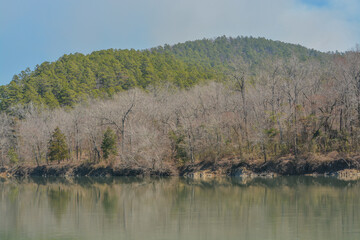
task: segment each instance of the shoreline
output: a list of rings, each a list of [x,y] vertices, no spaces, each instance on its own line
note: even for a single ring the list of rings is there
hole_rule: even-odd
[[[341,178],[349,178],[351,179],[360,178],[360,155],[352,156],[335,156],[324,158],[319,158],[309,157],[295,160],[293,156],[289,156],[265,162],[261,161],[242,161],[236,158],[227,158],[216,161],[203,161],[178,167],[172,165],[168,165],[161,169],[154,169],[143,167],[123,165],[116,165],[118,166],[90,163],[66,163],[36,166],[22,165],[11,167],[0,167],[0,178],[13,177],[96,177],[125,176],[129,177],[148,176],[155,176],[159,177],[176,176],[195,178],[236,177],[261,177],[294,176],[308,175],[317,176],[335,176]]]

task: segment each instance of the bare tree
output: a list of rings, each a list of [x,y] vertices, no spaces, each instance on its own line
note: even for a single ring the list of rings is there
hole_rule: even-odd
[[[11,145],[11,141],[13,137],[12,130],[11,124],[12,126],[12,121],[7,114],[3,113],[0,116],[0,141],[1,161],[1,166],[4,166],[5,162],[6,154],[9,149],[9,148]]]

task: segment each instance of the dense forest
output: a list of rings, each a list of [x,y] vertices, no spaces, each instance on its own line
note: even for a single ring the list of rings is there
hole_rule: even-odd
[[[103,162],[160,169],[170,165],[177,166],[202,160],[215,161],[229,156],[245,160],[258,160],[267,161],[286,155],[292,155],[296,160],[305,154],[319,154],[333,151],[349,153],[359,152],[360,136],[360,52],[357,48],[345,53],[323,53],[296,45],[258,38],[244,37],[232,38],[220,37],[215,39],[206,39],[139,51],[133,50],[106,50],[94,52],[88,55],[78,54],[65,55],[53,63],[44,62],[33,71],[26,70],[15,76],[10,84],[1,87],[0,94],[1,99],[0,136],[1,164],[29,163],[38,165],[54,161]]]
[[[314,59],[321,61],[327,59],[328,55],[320,52],[296,45],[273,41],[262,38],[252,38],[244,37],[232,38],[220,37],[212,40],[208,39],[188,42],[171,46],[167,45],[147,50],[117,50],[113,49],[98,51],[85,55],[78,53],[63,56],[55,62],[45,62],[37,66],[34,71],[27,69],[14,76],[12,81],[8,85],[0,87],[0,110],[8,110],[11,106],[24,105],[31,103],[52,108],[68,106],[72,106],[89,98],[102,98],[111,97],[114,93],[138,87],[144,89],[155,86],[170,85],[180,88],[188,88],[196,84],[210,80],[221,81],[225,79],[227,70],[232,69],[234,64],[240,58],[245,62],[250,63],[252,73],[255,74],[258,68],[265,66],[268,59],[287,59],[294,56],[303,61]]]
[[[255,72],[257,66],[258,67],[262,67],[266,65],[266,59],[277,59],[275,58],[288,59],[293,56],[294,56],[303,61],[314,59],[321,61],[324,61],[330,55],[312,49],[308,49],[302,46],[276,41],[268,40],[264,38],[242,37],[230,38],[224,36],[213,39],[206,39],[186,42],[177,44],[172,46],[169,45],[161,46],[151,50],[164,53],[167,52],[171,52],[179,59],[192,64],[200,63],[210,68],[225,69],[240,57],[246,62],[251,63],[251,66]]]
[[[170,83],[176,86],[183,88],[191,86],[203,80],[216,78],[216,73],[212,69],[202,66],[194,64],[187,64],[177,59],[172,55],[167,53],[161,54],[156,52],[128,50],[118,50],[110,49],[108,50],[98,51],[88,55],[84,55],[79,53],[62,56],[58,61],[50,63],[45,62],[38,66],[34,71],[26,70],[15,76],[10,84],[1,87],[0,91],[1,109],[6,111],[11,106],[27,104],[31,102],[37,105],[44,105],[52,108],[68,106],[72,106],[89,98],[95,98],[111,96],[117,92],[130,89],[136,87],[145,88],[151,84],[154,85],[166,83]]]

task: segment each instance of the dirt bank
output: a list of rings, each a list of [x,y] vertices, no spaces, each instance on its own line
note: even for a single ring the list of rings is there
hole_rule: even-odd
[[[231,176],[265,176],[288,175],[320,175],[349,176],[360,175],[360,155],[348,156],[342,156],[333,154],[328,156],[303,156],[302,158],[296,159],[292,156],[284,157],[274,160],[265,162],[263,161],[244,161],[234,158],[223,159],[217,162],[200,162],[195,164],[191,164],[180,168],[179,172],[180,176],[201,177],[209,177],[222,175]]]
[[[94,177],[117,176],[184,176],[196,178],[198,177],[203,178],[221,176],[238,176],[245,177],[260,176],[271,177],[279,175],[329,175],[353,178],[360,177],[360,155],[344,156],[337,154],[329,154],[325,156],[306,156],[296,159],[292,156],[288,156],[265,162],[258,160],[246,161],[235,158],[225,158],[219,161],[204,161],[179,167],[171,166],[170,165],[165,168],[156,170],[150,168],[138,167],[131,167],[123,165],[115,166],[100,164],[82,163],[84,164],[65,163],[57,165],[51,165],[31,166],[21,165],[10,168],[0,168],[1,176],[15,176],[19,177],[32,176],[89,176]]]
[[[31,176],[86,176],[95,177],[118,176],[170,176],[175,174],[169,169],[155,170],[147,168],[119,166],[114,167],[109,165],[103,165],[87,163],[79,164],[75,164],[67,163],[69,164],[49,165],[31,166],[21,165],[11,168],[5,169],[8,176],[22,177]]]

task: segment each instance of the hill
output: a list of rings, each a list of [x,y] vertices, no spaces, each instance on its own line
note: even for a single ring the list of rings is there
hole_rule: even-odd
[[[97,51],[87,55],[78,53],[65,55],[54,62],[45,62],[36,66],[35,70],[26,69],[19,74],[14,76],[11,82],[7,85],[0,87],[0,110],[4,111],[18,104],[25,105],[31,102],[37,105],[45,105],[51,108],[71,106],[88,98],[102,98],[110,96],[117,92],[137,87],[145,89],[150,85],[158,85],[169,84],[181,88],[188,88],[200,82],[211,80],[222,80],[226,78],[224,73],[231,63],[241,58],[244,62],[250,63],[252,72],[256,72],[257,68],[263,66],[266,59],[286,59],[294,55],[304,61],[312,59],[321,61],[330,55],[297,45],[258,38],[246,37],[228,38],[224,36],[213,39],[206,39],[181,43],[171,46],[167,45],[145,50],[120,50],[112,49]]]
[[[329,55],[313,49],[309,49],[299,45],[270,40],[264,38],[244,37],[237,37],[235,38],[223,36],[212,39],[205,39],[176,44],[172,46],[168,45],[158,47],[153,49],[159,52],[172,52],[177,58],[189,63],[200,63],[205,66],[212,67],[220,67],[227,66],[232,62],[240,57],[246,62],[256,65],[262,65],[265,59],[276,59],[274,58],[287,59],[293,56],[295,56],[303,61],[314,59],[321,61],[326,59]]]
[[[271,171],[283,174],[311,173],[310,168],[328,172],[341,170],[345,167],[358,169],[358,159],[360,144],[360,50],[338,54],[327,54],[295,45],[257,38],[221,38],[207,39],[145,50],[104,50],[85,55],[79,54],[65,55],[55,62],[41,64],[33,71],[27,70],[15,76],[9,85],[1,87],[0,142],[0,166],[13,166],[27,164],[40,166],[57,160],[52,155],[60,155],[57,162],[91,163],[119,166],[139,172],[155,172],[163,174],[180,170],[184,167],[202,162],[207,166],[217,166],[220,162],[236,167],[236,163],[247,162],[249,169],[256,172]],[[49,147],[51,142],[62,142],[58,147]],[[318,168],[325,160],[329,163]]]

